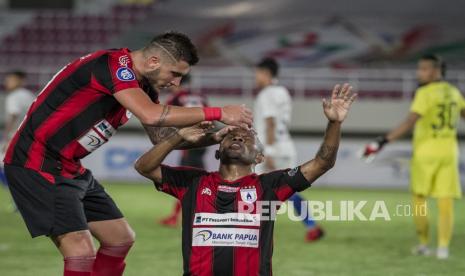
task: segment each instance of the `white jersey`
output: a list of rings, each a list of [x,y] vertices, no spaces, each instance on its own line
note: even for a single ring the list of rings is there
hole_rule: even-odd
[[[277,85],[270,85],[261,90],[258,95],[254,107],[254,127],[257,132],[258,137],[265,147],[265,155],[277,159],[284,158],[290,162],[283,167],[295,167],[296,151],[289,132],[289,125],[291,120],[292,106],[292,100],[288,91],[285,87]],[[271,117],[275,119],[275,144],[271,145],[266,145],[266,119]]]
[[[8,93],[5,102],[5,114],[7,118],[14,115],[18,116],[17,122],[13,127],[14,131],[18,128],[20,124],[34,100],[35,98],[34,94],[30,91],[24,88],[18,88]]]

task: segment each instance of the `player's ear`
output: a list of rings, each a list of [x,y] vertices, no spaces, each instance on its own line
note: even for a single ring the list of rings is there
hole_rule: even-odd
[[[255,160],[255,164],[260,164],[260,163],[264,162],[265,158],[264,154],[259,152],[260,153],[257,153]]]
[[[152,55],[148,57],[147,62],[148,69],[151,71],[158,69],[161,65],[161,61],[159,56],[153,55]]]

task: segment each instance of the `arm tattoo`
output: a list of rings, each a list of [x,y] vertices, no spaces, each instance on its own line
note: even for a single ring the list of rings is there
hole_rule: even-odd
[[[144,128],[150,139],[153,145],[155,145],[167,138],[170,137],[177,132],[177,128],[173,127],[157,127],[144,125]]]
[[[170,111],[170,106],[168,105],[164,105],[162,113],[158,121],[158,122],[154,125],[159,127],[163,125],[163,124],[166,119],[166,118]]]
[[[334,165],[336,161],[338,149],[338,146],[333,146],[323,143],[320,147],[317,154],[317,157],[323,161],[324,165],[324,169],[329,169],[334,166]]]

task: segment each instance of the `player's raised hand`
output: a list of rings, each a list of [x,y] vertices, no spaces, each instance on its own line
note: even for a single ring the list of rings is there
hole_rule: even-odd
[[[228,125],[237,126],[245,128],[247,128],[251,127],[253,122],[253,118],[252,111],[249,109],[244,106],[246,105],[229,105],[222,108],[222,117],[220,121]]]
[[[197,142],[205,136],[208,130],[213,129],[214,127],[213,123],[208,121],[205,121],[200,123],[193,126],[183,128],[178,131],[178,134],[186,141],[191,143],[195,143]]]
[[[329,121],[339,122],[343,122],[347,116],[349,110],[352,104],[356,98],[357,94],[352,93],[352,86],[346,83],[342,86],[338,84],[334,86],[331,97],[330,99],[323,99],[323,108],[325,116],[327,117]]]
[[[237,128],[236,126],[227,126],[214,133],[212,137],[214,141],[218,142],[218,143],[222,141],[223,140],[225,136],[233,130]]]

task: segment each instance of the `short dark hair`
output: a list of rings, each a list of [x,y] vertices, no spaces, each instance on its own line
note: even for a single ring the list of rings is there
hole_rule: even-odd
[[[171,31],[160,35],[155,36],[151,41],[149,45],[146,46],[146,48],[158,48],[162,47],[172,55],[177,61],[182,60],[186,61],[190,66],[194,65],[198,63],[199,59],[196,48],[187,35],[175,31]]]
[[[27,76],[25,72],[24,71],[16,70],[15,71],[11,71],[6,74],[9,75],[10,75],[18,77],[20,79],[24,80],[26,77]]]
[[[442,77],[445,77],[446,73],[446,64],[442,58],[438,55],[434,54],[425,54],[419,59],[422,60],[428,61],[432,62],[432,63],[435,68],[439,68],[441,73]]]
[[[257,68],[264,69],[270,72],[271,76],[276,78],[279,72],[279,65],[275,59],[273,58],[268,57],[263,59],[256,65]]]

